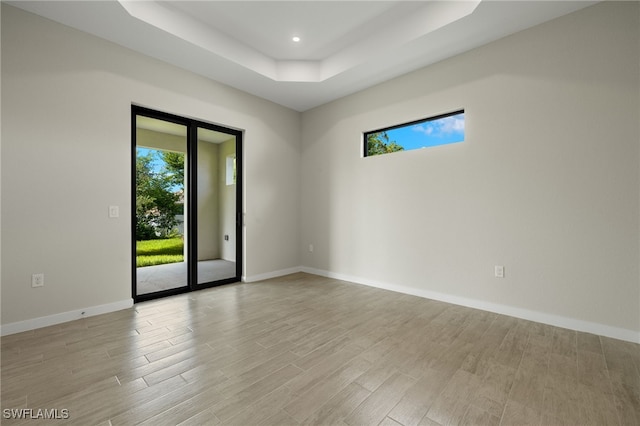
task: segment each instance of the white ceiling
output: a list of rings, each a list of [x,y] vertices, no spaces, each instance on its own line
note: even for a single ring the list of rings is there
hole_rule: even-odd
[[[593,4],[598,1],[498,1],[494,0],[444,1],[267,1],[170,1],[110,0],[101,1],[6,1],[12,5],[62,23],[299,111],[304,111],[471,49],[513,33]],[[292,41],[293,35],[302,38],[298,44]]]

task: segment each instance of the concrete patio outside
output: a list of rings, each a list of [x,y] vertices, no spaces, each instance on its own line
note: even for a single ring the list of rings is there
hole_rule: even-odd
[[[147,294],[159,291],[187,286],[187,262],[179,262],[175,263],[143,267],[137,268],[137,295]],[[198,261],[198,283],[200,284],[235,277],[236,273],[236,263],[220,259],[215,260]]]

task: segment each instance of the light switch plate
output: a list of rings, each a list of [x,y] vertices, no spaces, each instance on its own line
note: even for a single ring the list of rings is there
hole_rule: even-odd
[[[109,218],[118,218],[119,216],[119,206],[109,206]]]

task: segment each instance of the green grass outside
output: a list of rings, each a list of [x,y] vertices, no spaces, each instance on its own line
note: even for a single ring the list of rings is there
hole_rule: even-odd
[[[180,262],[184,261],[183,251],[184,247],[184,241],[180,238],[173,238],[169,239],[159,239],[153,240],[137,241],[136,246],[136,263],[137,267],[141,267]]]

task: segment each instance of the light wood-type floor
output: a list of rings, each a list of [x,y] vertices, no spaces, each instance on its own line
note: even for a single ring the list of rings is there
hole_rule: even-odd
[[[176,425],[224,424],[235,425],[295,425],[299,424],[354,425],[526,425],[640,425],[640,346],[630,343],[307,274],[298,274],[251,284],[241,283],[139,304],[134,308],[2,338],[2,409],[20,408],[68,410],[70,423],[80,425]],[[3,420],[3,424],[21,424],[25,421]],[[30,420],[29,424],[51,424],[40,420]]]

